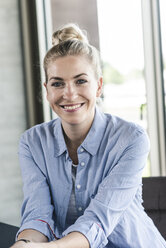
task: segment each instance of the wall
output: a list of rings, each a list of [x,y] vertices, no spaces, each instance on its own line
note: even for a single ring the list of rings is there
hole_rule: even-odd
[[[19,13],[18,2],[17,0],[1,0],[0,3],[0,75],[0,197],[1,195],[0,204],[0,222],[3,222],[15,225],[20,225],[20,210],[22,198],[22,185],[18,160],[17,155],[18,142],[20,135],[26,128],[26,115],[24,99],[24,84],[22,63],[22,59],[20,35]]]
[[[54,31],[60,27],[60,26],[69,22],[73,22],[78,24],[81,28],[86,30],[88,32],[88,36],[90,43],[99,49],[99,34],[98,27],[97,6],[97,1],[95,0],[72,0],[68,1],[64,0],[51,0],[52,8],[53,28]]]

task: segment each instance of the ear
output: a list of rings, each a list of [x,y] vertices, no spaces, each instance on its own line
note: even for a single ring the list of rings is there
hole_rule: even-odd
[[[48,100],[48,92],[47,83],[45,81],[43,84],[44,88],[45,86],[46,92],[46,97]]]
[[[100,97],[102,92],[103,79],[101,76],[98,81],[98,87],[96,93],[96,97]]]
[[[47,85],[45,81],[43,84],[43,85],[46,89],[47,91]]]
[[[43,84],[46,90],[47,95],[48,93],[47,83],[45,81]]]

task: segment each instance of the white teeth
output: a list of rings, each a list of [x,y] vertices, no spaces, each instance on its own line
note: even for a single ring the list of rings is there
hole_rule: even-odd
[[[64,106],[64,109],[67,109],[72,110],[80,107],[82,105],[80,104],[76,104],[78,105],[68,106]]]

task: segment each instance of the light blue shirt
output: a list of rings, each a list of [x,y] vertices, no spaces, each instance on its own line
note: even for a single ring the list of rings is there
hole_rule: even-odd
[[[78,218],[74,224],[67,226],[66,219],[67,211],[72,189],[72,162],[69,156],[65,142],[61,125],[61,120],[58,118],[49,122],[38,125],[25,132],[21,138],[19,150],[19,155],[23,180],[24,201],[22,207],[22,221],[20,231],[30,228],[35,229],[47,236],[50,241],[55,239],[55,235],[59,238],[71,232],[76,231],[80,232],[86,236],[89,241],[91,248],[113,247],[124,248],[161,248],[166,247],[166,243],[142,207],[142,172],[144,168],[149,150],[149,141],[146,133],[140,126],[123,120],[117,117],[102,113],[96,108],[95,117],[91,129],[83,142],[78,149],[78,163],[75,185],[75,195]]]

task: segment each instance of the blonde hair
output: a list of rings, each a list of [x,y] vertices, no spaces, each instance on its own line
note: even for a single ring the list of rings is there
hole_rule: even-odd
[[[48,66],[51,62],[56,60],[57,58],[72,55],[70,56],[80,55],[85,56],[89,60],[93,67],[96,78],[99,79],[101,75],[101,70],[99,54],[98,50],[93,46],[89,44],[89,43],[86,32],[80,29],[76,24],[71,23],[66,25],[65,25],[61,28],[52,34],[52,42],[53,46],[46,54],[44,60],[44,67],[46,78],[46,83],[47,81],[47,72]]]
[[[79,28],[76,24],[70,23],[65,25],[62,28],[53,33],[52,38],[52,44],[53,46],[57,45],[62,42],[64,41],[71,40],[78,40],[82,41],[86,43],[90,43],[89,42],[87,38],[87,35],[85,29],[84,31]]]

